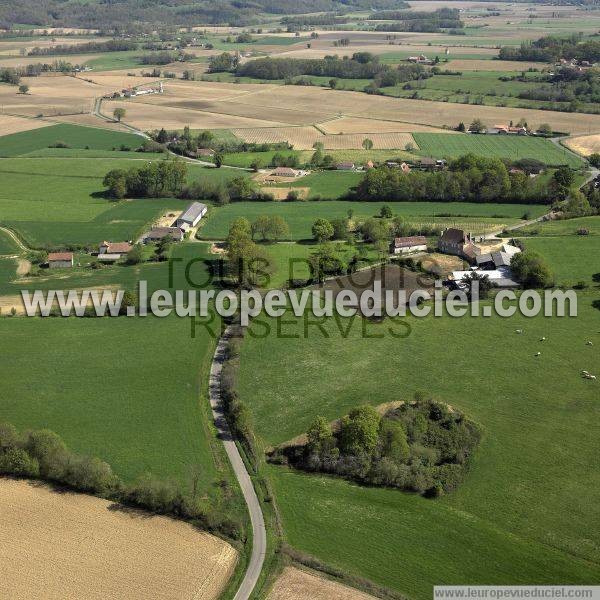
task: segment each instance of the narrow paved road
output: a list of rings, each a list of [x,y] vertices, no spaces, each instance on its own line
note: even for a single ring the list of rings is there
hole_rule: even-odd
[[[264,561],[266,549],[266,532],[264,520],[260,505],[249,474],[241,457],[232,435],[223,410],[221,394],[221,374],[226,351],[226,347],[231,333],[229,327],[219,340],[216,348],[211,367],[209,386],[209,396],[214,420],[219,437],[222,441],[240,486],[250,514],[253,536],[252,552],[245,576],[233,600],[247,600],[250,596],[260,575]]]

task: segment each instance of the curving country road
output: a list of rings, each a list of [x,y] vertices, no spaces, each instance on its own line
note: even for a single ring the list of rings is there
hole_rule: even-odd
[[[211,367],[209,383],[209,397],[214,420],[219,436],[223,443],[246,502],[250,516],[253,534],[252,552],[245,576],[233,600],[247,600],[253,591],[261,572],[264,561],[266,549],[266,532],[264,520],[260,505],[249,474],[241,457],[232,435],[223,410],[221,394],[221,374],[226,351],[226,346],[231,334],[230,328],[227,328],[217,344]]]

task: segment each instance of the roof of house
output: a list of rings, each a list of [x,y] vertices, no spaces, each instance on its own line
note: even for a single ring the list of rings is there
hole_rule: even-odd
[[[105,241],[104,240],[100,246],[106,248],[108,254],[121,254],[128,253],[132,248],[131,244],[127,242],[119,242],[115,243]]]
[[[493,259],[491,254],[489,253],[485,253],[487,254],[481,254],[477,256],[476,257],[476,261],[478,265],[493,262]]]
[[[409,247],[417,245],[426,245],[427,241],[426,237],[422,236],[410,236],[408,237],[396,237],[394,240],[394,246],[397,248]]]
[[[110,253],[106,252],[108,253],[100,254],[98,256],[98,260],[103,261],[110,262],[119,260],[121,258],[121,254],[115,253]]]
[[[445,242],[454,242],[456,243],[465,242],[467,238],[467,234],[462,229],[450,228],[444,231],[440,239]]]
[[[466,244],[463,248],[463,254],[467,257],[474,259],[476,259],[478,253],[477,252],[476,247],[472,244]]]
[[[506,266],[510,266],[512,256],[505,252],[499,251],[497,252],[493,252],[491,256],[494,263],[496,267]]]
[[[73,261],[73,252],[57,252],[55,253],[48,253],[48,262],[61,261]]]
[[[161,239],[170,235],[175,239],[183,239],[183,232],[179,228],[175,227],[157,227],[152,229],[148,232],[147,237],[151,239]]]
[[[197,202],[192,202],[178,220],[192,223],[201,216],[207,210],[207,206],[205,204]]]
[[[436,160],[432,158],[427,157],[423,157],[425,158],[420,159],[420,164],[423,165],[434,165],[436,164]]]
[[[290,167],[278,167],[273,170],[271,174],[277,176],[296,176],[297,172],[297,171]]]
[[[337,167],[340,168],[354,168],[354,166],[355,166],[353,162],[345,161],[337,164]]]

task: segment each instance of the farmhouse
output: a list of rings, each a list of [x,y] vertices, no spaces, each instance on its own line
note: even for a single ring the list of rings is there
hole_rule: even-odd
[[[356,165],[352,162],[341,162],[336,165],[336,169],[339,170],[354,170]]]
[[[113,243],[104,241],[100,244],[98,254],[100,259],[104,255],[116,255],[120,258],[122,256],[126,254],[132,249],[132,245],[128,242],[123,242]]]
[[[143,242],[147,244],[148,243],[156,242],[161,240],[167,237],[172,237],[174,241],[178,242],[183,240],[184,234],[180,228],[176,227],[156,227],[147,232],[143,237]]]
[[[177,227],[185,231],[197,225],[201,219],[207,212],[207,207],[205,204],[197,202],[192,202],[182,215],[178,218],[176,223]]]
[[[73,253],[69,252],[59,252],[55,253],[48,253],[48,265],[50,269],[57,268],[68,268],[73,267]]]
[[[277,177],[289,177],[294,178],[300,176],[301,172],[292,168],[288,167],[278,167],[272,171],[270,175]]]
[[[512,135],[527,135],[527,128],[523,126],[499,125],[495,125],[492,127],[488,128],[487,133],[489,134]]]
[[[458,256],[464,258],[470,262],[474,262],[478,253],[477,248],[473,243],[470,234],[460,229],[450,228],[443,232],[438,242],[438,247],[441,252]]]
[[[408,237],[397,237],[392,241],[391,248],[391,253],[396,254],[405,254],[418,251],[425,251],[427,248],[427,239],[423,236],[412,236]]]

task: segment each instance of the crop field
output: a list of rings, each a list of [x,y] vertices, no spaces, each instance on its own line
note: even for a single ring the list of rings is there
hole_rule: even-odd
[[[49,126],[51,123],[42,121],[2,114],[0,114],[0,130],[3,136],[36,129]]]
[[[573,151],[585,156],[589,156],[591,154],[600,152],[600,133],[595,135],[591,135],[571,138],[564,141],[564,144]]]
[[[219,598],[237,562],[237,552],[231,545],[216,537],[199,531],[188,524],[161,516],[136,515],[125,511],[115,510],[110,501],[69,492],[58,493],[45,486],[9,479],[0,479],[0,507],[3,517],[2,543],[0,547],[0,562],[9,575],[0,581],[0,595],[4,597],[88,598],[96,600],[126,596],[132,600],[153,597],[165,600],[196,597],[211,600]]]
[[[550,165],[567,164],[572,167],[580,167],[583,163],[578,157],[554,144],[549,140],[527,136],[475,135],[470,134],[458,135],[453,135],[429,133],[415,133],[414,137],[419,147],[419,152],[424,155],[439,157],[454,158],[469,153],[491,157],[505,158],[513,160],[524,158],[536,158]]]
[[[407,328],[397,324],[367,325],[369,338],[361,333],[361,325],[356,321],[345,339],[333,319],[325,325],[329,338],[310,326],[308,336],[302,335],[304,325],[301,319],[260,340],[247,335],[242,349],[241,396],[250,405],[258,435],[268,444],[277,444],[303,432],[317,414],[333,420],[358,404],[410,399],[418,389],[463,411],[483,427],[484,437],[465,482],[453,493],[434,501],[393,490],[366,488],[333,478],[295,473],[276,466],[269,467],[288,543],[341,569],[362,575],[414,598],[430,598],[432,581],[447,584],[471,583],[582,582],[595,580],[599,560],[597,532],[589,530],[590,519],[598,518],[600,476],[593,467],[598,450],[597,391],[594,383],[581,378],[581,369],[600,370],[600,358],[586,340],[600,343],[597,331],[597,310],[591,307],[592,295],[581,295],[578,318],[446,318],[404,319],[411,333],[402,341],[387,334],[387,325],[406,335]],[[451,340],[469,352],[439,352],[440,339]],[[401,569],[388,567],[401,556]],[[555,494],[557,478],[563,483],[560,494]],[[515,343],[517,327],[525,332]]]
[[[422,131],[427,132],[435,131],[435,128],[393,121],[380,120],[365,118],[342,117],[318,124],[318,128],[326,133],[335,135],[340,134],[373,133],[409,133]],[[452,134],[452,129],[447,132]]]
[[[402,129],[408,130],[407,125],[442,127],[455,127],[459,122],[480,118],[488,125],[526,119],[531,128],[549,122],[555,130],[579,134],[588,134],[600,130],[600,115],[571,113],[497,106],[464,106],[452,103],[368,95],[360,92],[330,90],[315,86],[291,86],[267,84],[245,84],[205,82],[169,85],[163,97],[137,99],[127,102],[106,102],[106,110],[121,106],[129,111],[126,121],[144,130],[160,127],[181,128],[187,124],[194,129],[209,128],[252,129],[261,128],[286,128],[280,132],[264,130],[262,139],[254,138],[246,141],[285,141],[287,136],[298,134],[306,137],[289,140],[297,149],[310,148],[316,139],[309,125],[330,121],[337,117],[345,117],[402,123]],[[259,131],[247,131],[248,136],[259,136]],[[205,88],[209,94],[205,99],[203,95]],[[290,125],[303,126],[290,129]]]
[[[298,240],[311,238],[311,226],[317,218],[331,219],[347,217],[348,211],[352,209],[354,222],[378,215],[384,202],[315,201],[313,202],[236,202],[213,210],[206,223],[199,230],[199,237],[206,239],[225,239],[231,222],[237,217],[244,216],[251,221],[260,215],[281,215],[289,225],[292,239]],[[437,222],[452,226],[471,225],[488,226],[495,229],[501,228],[505,224],[517,222],[528,210],[533,217],[544,214],[545,207],[533,205],[414,202],[412,203],[388,203],[394,214],[404,216],[408,221],[426,223]],[[435,217],[436,214],[457,216]]]
[[[311,149],[316,142],[321,140],[323,136],[315,127],[287,127],[275,128],[267,127],[265,128],[233,129],[234,135],[247,142],[256,144],[289,142],[294,148],[300,150]]]
[[[122,145],[129,147],[134,150],[142,144],[143,138],[137,135],[96,128],[85,127],[68,124],[53,124],[41,122],[50,126],[0,137],[0,157],[12,157],[30,153],[37,150],[45,149],[58,142],[63,142],[71,148],[82,149],[88,148],[96,150],[110,150],[117,149]],[[137,156],[143,159],[143,154]]]

